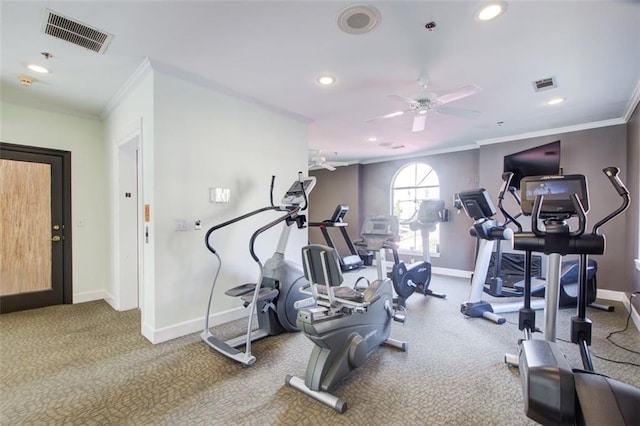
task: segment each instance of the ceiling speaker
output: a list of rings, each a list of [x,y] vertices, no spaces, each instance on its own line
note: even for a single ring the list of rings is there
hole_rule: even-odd
[[[337,21],[339,28],[343,31],[350,34],[363,34],[372,30],[380,22],[381,18],[380,12],[375,7],[367,5],[353,5],[344,9],[338,14]]]

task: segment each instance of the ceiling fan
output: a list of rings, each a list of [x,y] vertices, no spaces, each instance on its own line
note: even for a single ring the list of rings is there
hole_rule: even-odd
[[[326,157],[321,155],[321,150],[314,150],[310,161],[308,165],[310,170],[314,170],[325,169],[330,171],[334,171],[337,167],[350,165],[348,162],[328,161]]]
[[[366,120],[366,122],[395,117],[408,113],[414,113],[414,118],[412,126],[412,132],[418,132],[425,129],[427,113],[434,111],[435,112],[468,118],[472,118],[478,115],[479,112],[470,110],[448,107],[443,105],[472,95],[482,90],[479,86],[473,84],[462,87],[457,90],[439,95],[432,92],[427,92],[427,80],[419,79],[418,83],[423,92],[414,99],[398,94],[391,94],[386,96],[399,99],[407,103],[409,107],[407,110],[394,112],[381,116]]]

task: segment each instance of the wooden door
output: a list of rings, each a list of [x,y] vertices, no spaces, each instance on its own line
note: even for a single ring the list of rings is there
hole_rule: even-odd
[[[71,285],[70,178],[70,152],[1,143],[0,148],[0,243],[0,313],[4,313],[72,302]]]

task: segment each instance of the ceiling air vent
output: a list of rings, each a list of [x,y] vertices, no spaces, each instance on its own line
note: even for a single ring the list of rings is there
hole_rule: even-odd
[[[47,34],[82,47],[103,54],[113,38],[113,35],[96,29],[47,9],[44,16],[42,28],[43,33]]]
[[[552,77],[548,78],[547,78],[539,80],[533,82],[534,90],[537,92],[550,89],[557,87],[556,80]]]

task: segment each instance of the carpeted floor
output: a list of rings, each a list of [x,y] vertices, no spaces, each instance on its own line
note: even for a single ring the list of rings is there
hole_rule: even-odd
[[[449,294],[445,300],[414,295],[408,300],[408,324],[395,324],[392,336],[409,342],[409,351],[405,353],[389,347],[381,347],[362,368],[352,373],[333,393],[348,401],[349,409],[341,415],[283,383],[287,373],[303,377],[312,344],[302,333],[275,336],[254,343],[253,350],[258,360],[252,368],[244,367],[222,356],[204,345],[196,334],[153,346],[140,335],[139,311],[117,312],[101,301],[0,315],[0,423],[9,425],[38,424],[118,424],[169,424],[174,425],[231,424],[440,425],[533,425],[524,415],[518,372],[503,364],[504,353],[517,351],[517,313],[507,314],[509,323],[497,325],[481,319],[465,319],[459,312],[459,304],[467,298],[468,280],[435,276],[431,288]],[[628,314],[621,303],[614,303],[617,311],[609,313],[588,309],[594,324],[593,352],[597,355],[638,364],[640,356],[620,349],[604,339],[609,332],[624,328]],[[640,368],[594,359],[596,370],[640,387]],[[629,348],[640,349],[640,334],[631,323],[629,331],[612,336],[615,341]],[[219,336],[226,338],[242,333],[245,323],[238,321],[214,329]],[[572,309],[560,311],[558,338],[568,338],[569,319],[574,313]],[[573,366],[580,366],[577,346],[559,342]],[[542,327],[541,311],[538,316]]]

